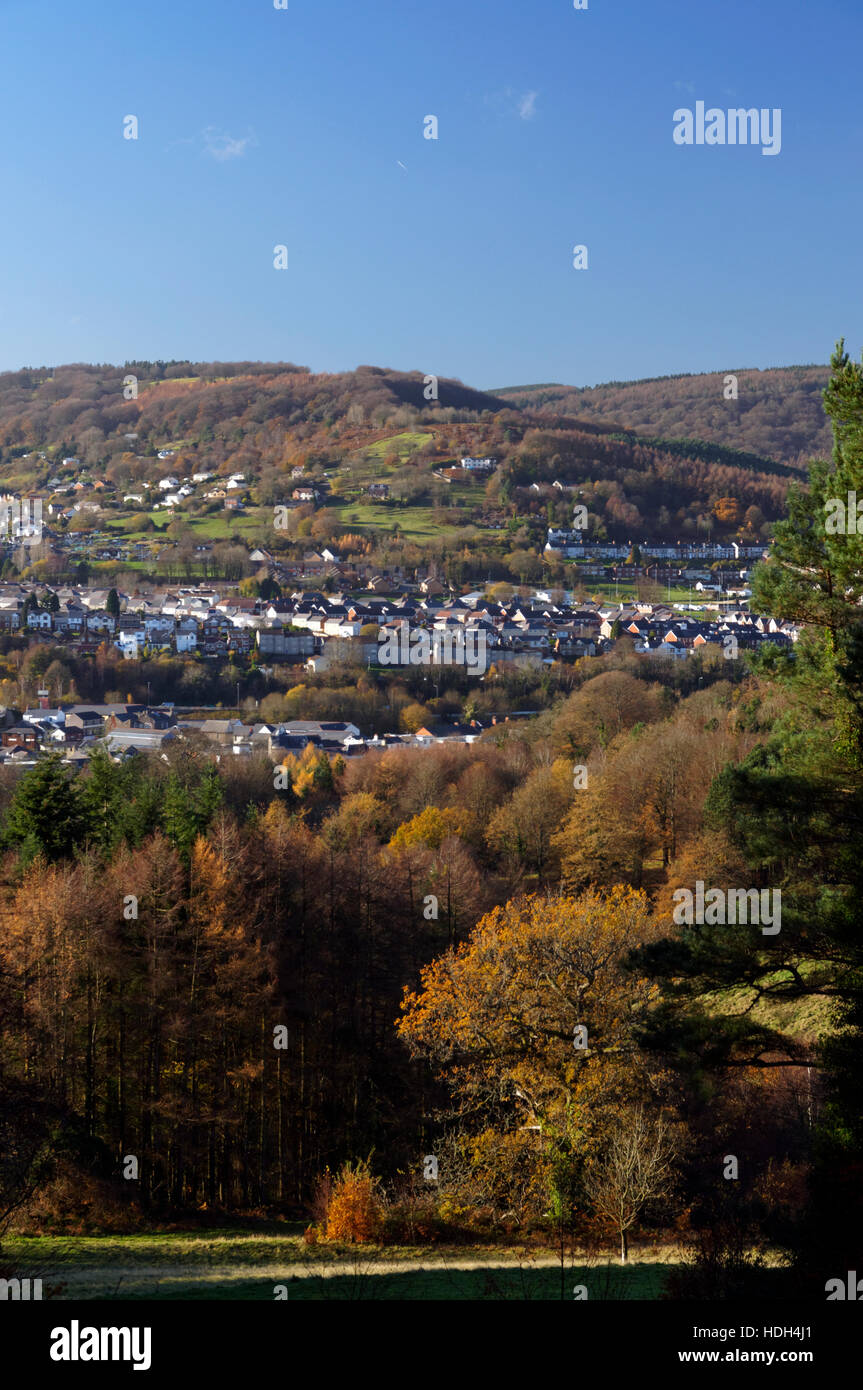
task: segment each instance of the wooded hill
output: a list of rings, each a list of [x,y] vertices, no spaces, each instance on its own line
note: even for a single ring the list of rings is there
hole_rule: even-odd
[[[830,372],[826,364],[759,370],[728,369],[727,373],[670,376],[627,382],[611,382],[591,388],[547,384],[505,388],[496,393],[516,406],[554,416],[567,412],[585,420],[617,424],[626,429],[670,439],[701,440],[724,444],[803,469],[812,456],[829,456],[831,439],[821,397]],[[725,377],[732,372],[737,378],[738,400],[725,400],[723,393]]]
[[[0,374],[0,487],[49,495],[54,487],[76,483],[99,488],[100,509],[114,512],[112,527],[122,526],[123,494],[141,483],[208,470],[218,479],[242,472],[249,506],[268,508],[290,497],[299,470],[313,483],[328,477],[317,505],[329,507],[333,524],[354,533],[387,524],[388,512],[375,516],[353,511],[373,481],[388,484],[388,509],[450,509],[449,525],[482,527],[511,516],[566,526],[575,494],[589,506],[592,534],[620,539],[724,534],[765,539],[784,507],[786,488],[804,458],[826,443],[821,393],[827,369],[803,368],[740,374],[738,402],[722,400],[722,376],[684,377],[582,390],[555,386],[527,387],[486,394],[454,380],[367,366],[341,374],[314,374],[291,363],[139,362],[116,366],[78,364]],[[462,483],[441,473],[465,455],[493,455],[500,465],[491,477]],[[198,491],[176,509],[193,518],[223,506]],[[410,533],[410,516],[399,515],[400,529]],[[525,540],[540,551],[540,531]],[[426,517],[430,534],[443,522]]]

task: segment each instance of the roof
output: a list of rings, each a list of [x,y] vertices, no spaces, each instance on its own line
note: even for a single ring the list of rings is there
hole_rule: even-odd
[[[150,749],[159,748],[165,740],[177,738],[177,728],[164,730],[137,729],[131,730],[114,730],[105,737],[104,742],[111,752],[123,750],[129,748]]]

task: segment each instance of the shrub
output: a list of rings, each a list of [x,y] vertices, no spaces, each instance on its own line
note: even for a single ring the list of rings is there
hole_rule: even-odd
[[[401,1245],[432,1244],[448,1236],[447,1225],[439,1213],[436,1194],[406,1192],[387,1202],[381,1223],[381,1235],[386,1244]]]
[[[326,1235],[328,1239],[347,1241],[353,1243],[364,1243],[374,1240],[380,1228],[380,1202],[377,1179],[372,1176],[368,1161],[364,1160],[352,1166],[350,1162],[345,1163],[332,1184],[326,1219]]]

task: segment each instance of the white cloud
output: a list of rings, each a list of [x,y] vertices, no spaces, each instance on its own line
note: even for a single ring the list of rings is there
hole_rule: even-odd
[[[212,127],[208,127],[203,131],[204,150],[207,155],[220,162],[243,157],[248,148],[258,143],[253,134],[240,138],[233,137]]]
[[[520,98],[518,104],[518,114],[522,120],[531,120],[535,114],[535,105],[538,94],[536,91],[529,91]]]

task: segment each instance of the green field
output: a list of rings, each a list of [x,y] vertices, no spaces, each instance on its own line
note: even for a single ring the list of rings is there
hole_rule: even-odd
[[[191,516],[179,509],[175,515],[188,524],[193,539],[201,543],[208,540],[228,539],[231,535],[238,534],[265,544],[267,535],[272,531],[274,514],[272,507],[250,507],[242,512],[216,512],[200,517]],[[106,520],[104,534],[134,543],[147,543],[167,539],[164,530],[175,516],[170,512],[162,509],[146,513],[158,530],[145,532],[129,529],[128,518]],[[309,539],[309,547],[314,545]]]
[[[831,997],[816,994],[785,998],[780,994],[761,993],[772,986],[794,986],[790,970],[779,970],[764,975],[758,982],[758,989],[742,985],[701,995],[701,1001],[706,1013],[733,1016],[746,1013],[757,1023],[796,1039],[823,1039],[835,1034],[839,1028],[834,1001]],[[819,964],[813,961],[799,961],[794,966],[801,979],[812,981],[829,974],[829,962]]]
[[[638,596],[636,583],[626,581],[602,581],[589,577],[579,577],[576,569],[570,575],[568,571],[562,586],[566,588],[580,588],[589,595],[596,595],[604,599],[615,599],[621,602],[635,602]],[[693,589],[672,585],[669,592],[668,585],[657,586],[657,603],[689,603],[700,605],[703,598]],[[661,587],[661,599],[658,593],[658,587]],[[698,612],[705,611],[700,606]]]
[[[653,1251],[624,1268],[607,1256],[587,1263],[582,1255],[560,1259],[546,1249],[508,1249],[500,1247],[354,1247],[330,1244],[307,1246],[295,1227],[295,1233],[280,1235],[239,1233],[221,1230],[179,1234],[88,1237],[15,1237],[4,1240],[3,1257],[14,1263],[16,1276],[42,1279],[44,1292],[57,1299],[153,1299],[274,1301],[277,1286],[284,1285],[289,1300],[477,1300],[482,1301],[575,1300],[575,1285],[585,1286],[589,1300],[658,1299],[676,1254]]]
[[[416,432],[406,431],[381,440],[362,449],[363,455],[382,461],[387,457],[394,453],[402,460],[409,457],[415,452],[434,438],[429,432]]]
[[[342,505],[328,509],[336,514],[339,524],[350,530],[354,525],[390,533],[397,524],[402,535],[417,542],[439,539],[457,540],[465,528],[472,526],[477,537],[492,537],[500,534],[474,525],[466,515],[463,525],[442,524],[435,520],[435,509],[428,507],[391,508],[384,505],[347,501]]]

